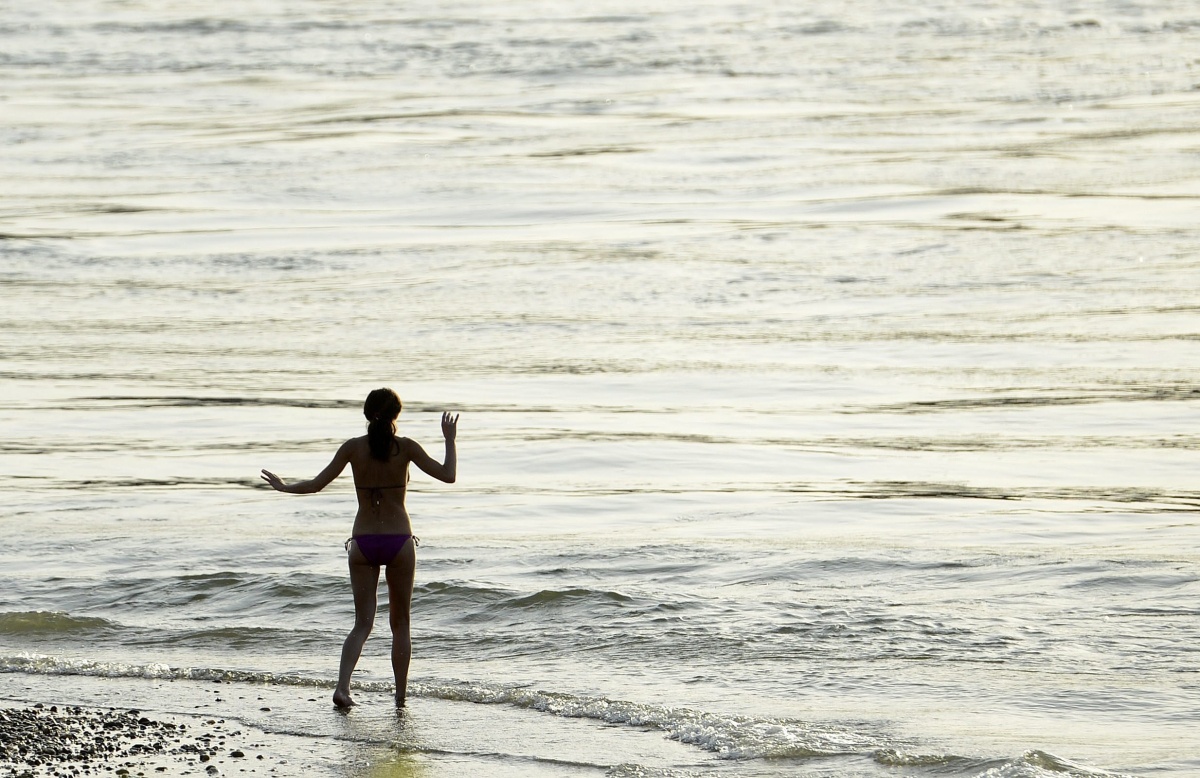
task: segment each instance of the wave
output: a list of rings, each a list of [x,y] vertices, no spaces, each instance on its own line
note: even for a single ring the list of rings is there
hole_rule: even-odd
[[[199,408],[205,407],[290,408],[329,410],[360,409],[363,401],[359,398],[325,399],[309,397],[250,396],[238,395],[109,395],[72,396],[71,407],[77,410],[106,409],[116,406],[123,408],[143,409],[168,407]],[[626,405],[604,405],[598,404],[552,405],[512,404],[473,402],[454,406],[460,411],[473,413],[510,414],[562,413],[583,411],[604,412],[628,412],[635,410]],[[444,403],[404,398],[403,405],[406,414],[423,413],[439,413],[446,409]],[[28,409],[57,410],[59,406],[22,405]],[[97,374],[68,374],[80,379],[105,377]],[[28,373],[0,373],[0,377],[28,377]],[[636,409],[649,414],[654,411]]]
[[[484,682],[445,679],[409,682],[409,697],[484,705],[508,706],[563,718],[592,720],[611,726],[622,726],[662,732],[665,737],[731,761],[826,758],[844,756],[864,757],[886,768],[918,768],[940,773],[987,778],[1128,778],[1120,774],[1087,767],[1040,750],[1031,750],[1011,759],[979,759],[951,754],[923,753],[883,735],[840,726],[794,719],[723,714],[682,707],[666,706]],[[296,675],[232,669],[171,667],[163,664],[135,664],[72,659],[52,656],[24,654],[0,657],[0,673],[211,682],[305,688],[333,689],[334,680]],[[665,776],[691,775],[673,770],[653,770],[625,762],[609,769],[610,776]],[[392,694],[391,683],[357,681],[351,686],[360,692]]]
[[[275,629],[264,627],[254,618],[286,611],[309,614],[327,608],[343,608],[348,596],[343,577],[298,572],[285,576],[229,571],[221,572],[114,580],[98,585],[95,581],[62,582],[59,597],[72,611],[109,613],[118,609],[128,617],[127,624],[103,618],[77,616],[65,611],[0,612],[0,635],[33,632],[74,632],[86,630],[135,630],[146,617],[156,618],[154,633],[167,642],[200,638],[214,639],[224,637],[237,640],[276,639],[281,635],[315,637],[321,634],[318,630]],[[684,610],[691,604],[629,594],[604,588],[570,587],[535,590],[499,588],[456,581],[431,581],[417,584],[415,606],[419,612],[456,613],[471,619],[486,614],[494,618],[507,613],[525,623],[531,611],[548,612],[574,610],[637,614]],[[197,631],[190,622],[162,621],[161,614],[171,611],[177,615],[193,612],[199,606],[209,615],[220,614],[226,624]]]
[[[498,605],[522,609],[539,606],[584,601],[626,604],[634,602],[634,598],[615,591],[577,587],[559,590],[548,588],[532,594],[519,593],[510,590],[459,583],[433,581],[416,586],[415,591],[423,595],[484,604],[493,607]]]
[[[887,746],[877,738],[847,729],[794,720],[719,714],[695,710],[480,682],[444,681],[436,682],[409,682],[409,696],[485,705],[510,706],[565,718],[589,719],[609,724],[662,731],[667,737],[728,759],[801,758],[870,753]],[[77,675],[110,678],[136,678],[276,685],[331,689],[335,683],[328,679],[219,668],[187,668],[156,664],[131,664],[72,659],[40,655],[0,656],[0,673],[22,673],[38,675]],[[391,684],[379,682],[356,682],[353,687],[363,692],[391,693]]]
[[[229,615],[246,616],[258,613],[276,613],[281,608],[296,607],[313,608],[327,602],[340,603],[344,596],[345,581],[338,576],[301,572],[280,575],[235,571],[142,577],[99,581],[92,579],[61,580],[57,595],[59,602],[68,603],[71,609],[119,608],[123,612],[160,612],[164,609],[186,609],[203,602],[209,608]]]
[[[610,767],[605,774],[605,778],[698,778],[702,774],[692,771],[687,771],[668,768],[655,768],[633,763],[624,763]]]
[[[521,609],[566,605],[581,601],[586,601],[621,605],[633,603],[633,598],[616,592],[595,590],[583,588],[575,588],[566,590],[543,590],[530,595],[517,598],[507,603],[510,607]]]
[[[77,635],[115,630],[119,625],[102,618],[73,616],[67,613],[52,611],[27,611],[23,612],[0,612],[0,635]]]
[[[889,768],[925,768],[937,774],[950,774],[988,778],[1131,778],[1122,774],[1087,767],[1040,750],[1031,750],[1014,759],[977,759],[948,755],[911,753],[887,749],[882,749],[872,754],[875,762]]]
[[[877,738],[850,730],[791,719],[780,719],[718,714],[684,708],[679,708],[484,683],[451,682],[410,684],[410,693],[444,700],[519,707],[561,717],[591,719],[611,725],[621,725],[660,730],[670,739],[708,751],[727,759],[803,758],[870,753],[882,746]]]
[[[919,401],[873,406],[868,408],[847,410],[846,413],[898,413],[917,414],[980,409],[1001,409],[1093,404],[1115,402],[1142,402],[1195,401],[1200,395],[1200,390],[1190,386],[1141,386],[1115,391],[1110,390],[1061,394],[1047,393],[1039,394],[991,396]]]
[[[10,656],[0,656],[0,673],[23,673],[33,675],[82,676],[105,678],[138,678],[154,680],[168,680],[219,681],[233,683],[264,684],[333,689],[335,681],[292,675],[230,669],[173,667],[158,663],[138,664],[85,660],[33,654],[19,654]]]
[[[512,484],[461,486],[455,490],[462,495],[544,496],[607,497],[725,494],[807,495],[814,498],[835,500],[956,499],[1008,501],[1080,502],[1098,505],[1108,503],[1121,504],[1123,510],[1159,513],[1166,511],[1191,513],[1200,510],[1200,492],[1182,491],[1151,486],[1109,487],[1074,486],[1049,487],[1022,485],[999,486],[951,482],[887,480],[871,481],[840,480],[836,481],[716,485],[705,487],[652,485],[640,486],[529,486]],[[151,489],[223,490],[237,489],[270,490],[266,484],[255,478],[173,478],[117,477],[76,480],[56,480],[40,477],[0,475],[0,489],[7,485],[24,491],[139,492]],[[938,451],[950,449],[900,443],[893,449]],[[1188,448],[1182,440],[1162,440],[1159,448]],[[988,450],[982,443],[977,450]],[[336,488],[349,489],[348,484]]]
[[[1007,487],[981,486],[959,483],[908,481],[882,481],[864,482],[848,481],[834,486],[823,484],[810,484],[780,485],[776,491],[816,494],[848,499],[954,499],[1076,501],[1100,503],[1145,504],[1155,512],[1168,509],[1189,512],[1200,509],[1200,493],[1171,491],[1150,487],[1041,487],[1019,486]]]
[[[1133,778],[1125,774],[1111,772],[1085,766],[1040,750],[1030,750],[1018,758],[1004,762],[979,773],[980,778]]]
[[[187,648],[194,649],[206,646],[232,650],[268,650],[285,646],[293,650],[311,648],[322,651],[331,652],[337,644],[337,638],[319,630],[283,629],[268,627],[237,626],[189,630],[159,630],[147,631],[137,637],[137,645],[144,647],[154,646]]]
[[[85,640],[93,644],[119,642],[122,646],[196,648],[206,646],[235,650],[262,650],[283,646],[296,650],[332,651],[338,642],[337,637],[321,630],[292,628],[286,629],[245,625],[191,629],[147,628],[127,625],[102,618],[73,616],[67,613],[35,611],[0,613],[0,636],[14,638],[17,645],[34,640],[41,646],[72,644]]]
[[[522,443],[578,441],[589,443],[639,442],[718,446],[749,446],[814,450],[867,450],[964,453],[998,451],[1026,451],[1032,449],[1087,450],[1138,449],[1200,449],[1200,435],[1182,433],[1144,436],[1058,435],[1029,436],[979,435],[907,436],[897,435],[874,437],[833,436],[817,437],[757,437],[659,431],[580,430],[524,431],[518,434],[492,436],[492,440],[514,440]],[[313,450],[323,452],[334,450],[343,442],[344,438],[314,438],[306,440],[260,440],[204,444],[190,441],[176,445],[163,440],[14,440],[0,441],[0,454],[44,455],[73,453],[166,452],[212,452],[221,454],[274,453]],[[256,479],[212,479],[209,483],[261,486]],[[161,479],[149,485],[181,486],[179,479]],[[130,478],[112,482],[137,485]],[[89,485],[103,482],[90,480]]]
[[[361,402],[346,400],[325,400],[309,398],[250,397],[232,396],[180,396],[105,395],[78,398],[81,402],[118,403],[136,408],[169,407],[280,407],[315,409],[334,409],[357,408]]]

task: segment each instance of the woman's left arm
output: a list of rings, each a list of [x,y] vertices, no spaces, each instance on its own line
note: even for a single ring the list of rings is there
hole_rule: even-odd
[[[295,494],[309,494],[319,492],[341,474],[350,460],[350,452],[353,440],[348,440],[338,450],[329,464],[315,477],[309,480],[288,484],[272,472],[264,469],[261,476],[270,486],[278,491]]]
[[[421,446],[411,439],[406,438],[402,439],[402,443],[406,448],[409,459],[428,475],[447,483],[454,483],[456,479],[456,434],[458,414],[442,413],[441,425],[445,441],[445,455],[444,462],[440,464],[426,453]]]

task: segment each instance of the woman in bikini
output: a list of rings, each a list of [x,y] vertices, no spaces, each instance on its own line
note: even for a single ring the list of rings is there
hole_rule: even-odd
[[[396,436],[396,420],[401,410],[401,401],[391,389],[372,390],[364,402],[364,414],[369,421],[367,435],[344,442],[327,467],[311,480],[288,484],[265,469],[261,477],[277,491],[304,495],[320,491],[351,465],[359,505],[351,537],[346,543],[355,609],[355,624],[343,644],[338,681],[333,697],[335,705],[345,708],[355,704],[350,695],[350,679],[375,618],[380,567],[385,567],[389,596],[390,624],[393,636],[391,659],[395,678],[397,705],[404,705],[411,652],[410,611],[416,563],[414,538],[404,500],[411,462],[433,478],[452,484],[456,478],[456,456],[455,439],[458,416],[443,412],[441,426],[445,442],[445,461],[440,464],[411,439]]]

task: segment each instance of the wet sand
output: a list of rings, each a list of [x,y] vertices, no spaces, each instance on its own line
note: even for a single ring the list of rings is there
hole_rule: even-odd
[[[551,715],[519,707],[411,696],[407,708],[396,708],[389,691],[355,686],[356,708],[341,712],[329,700],[332,682],[310,685],[63,674],[0,673],[0,707],[10,719],[14,742],[28,742],[33,734],[18,716],[60,741],[57,752],[29,750],[12,761],[0,754],[0,778],[23,776],[79,776],[230,775],[319,778],[514,778],[611,775],[615,765],[641,765],[665,775],[681,764],[686,775],[714,764],[715,756],[664,736],[661,731]],[[98,737],[114,750],[87,754],[70,746]],[[574,745],[569,761],[558,756],[566,742]]]

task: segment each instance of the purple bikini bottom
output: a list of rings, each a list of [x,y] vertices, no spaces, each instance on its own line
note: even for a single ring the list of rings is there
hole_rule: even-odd
[[[385,566],[391,563],[405,545],[414,536],[407,534],[372,534],[355,536],[351,539],[357,544],[360,551],[370,564],[376,566]]]

